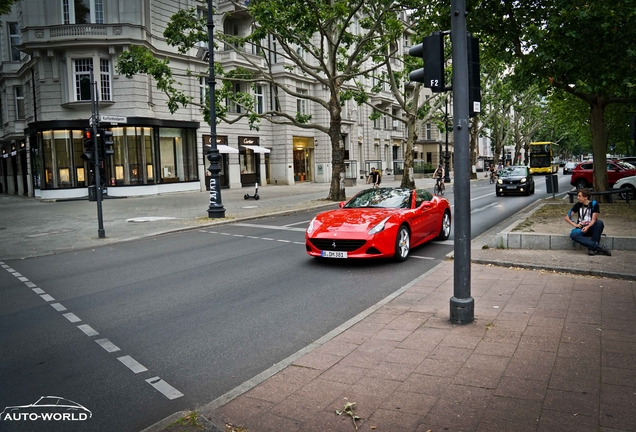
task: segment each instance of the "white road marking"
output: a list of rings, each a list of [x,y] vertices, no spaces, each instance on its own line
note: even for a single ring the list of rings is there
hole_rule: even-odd
[[[108,352],[113,352],[120,351],[120,348],[115,345],[106,338],[102,338],[104,339],[98,339],[94,341],[97,343]]]
[[[482,207],[475,209],[472,210],[471,213],[472,214],[494,207],[500,204],[501,203],[495,202]]]
[[[253,236],[246,236],[246,238],[255,239],[259,239],[259,237]]]
[[[41,298],[48,302],[56,300],[53,297],[47,294],[43,294],[45,295],[41,295]]]
[[[40,288],[34,288],[31,290],[35,292],[35,293],[40,295],[41,294],[45,294],[45,291]]]
[[[412,258],[428,260],[435,260],[436,258],[431,257],[427,257],[412,255],[409,256]]]
[[[26,286],[30,288],[33,288],[37,286],[37,285],[32,282],[25,282]]]
[[[272,238],[266,238],[264,237],[260,239],[264,240],[273,241],[275,240]]]
[[[99,333],[93,329],[90,325],[86,324],[84,324],[82,325],[76,326],[87,335],[87,336],[91,337],[94,336],[99,335]]]
[[[64,317],[68,319],[71,323],[73,323],[83,321],[73,313],[69,313],[71,312],[63,314]]]
[[[292,242],[295,244],[301,245],[305,245],[305,242]]]
[[[305,232],[307,228],[295,228],[287,226],[281,226],[265,225],[255,224],[241,223],[234,224],[234,226],[248,227],[255,228],[261,228],[266,229],[281,230],[290,231]]]
[[[18,277],[22,277],[22,274],[18,273],[19,272],[14,272],[13,274],[14,276],[20,278]]]
[[[290,243],[292,242],[288,240],[278,239],[277,241],[279,242]]]
[[[56,310],[59,312],[67,310],[68,309],[59,303],[52,303],[51,306]]]
[[[19,277],[18,279],[22,282],[28,282],[29,280],[28,278],[24,277]]]
[[[12,274],[16,272],[15,270],[10,267],[8,267],[6,268],[8,272],[12,273]]]
[[[287,227],[290,227],[296,225],[305,225],[309,223],[311,221],[309,220],[305,221],[303,221],[295,223],[287,224],[283,226]]]
[[[118,357],[117,359],[130,369],[132,371],[136,374],[142,372],[147,371],[148,369],[139,363],[130,356],[128,355],[126,356]]]
[[[184,396],[184,395],[166,382],[157,376],[152,378],[146,379],[146,383],[147,382],[169,399],[172,400]]]
[[[235,234],[232,236],[239,237],[246,237],[244,235],[236,234]]]

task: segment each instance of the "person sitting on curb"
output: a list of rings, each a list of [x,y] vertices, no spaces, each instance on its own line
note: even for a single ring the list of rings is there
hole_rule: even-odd
[[[598,252],[611,257],[611,251],[604,245],[599,243],[604,228],[604,224],[598,217],[600,210],[598,203],[595,200],[590,202],[591,193],[589,189],[579,189],[577,196],[578,202],[573,206],[565,217],[565,219],[570,225],[574,227],[570,234],[571,239],[585,247],[588,248],[588,255],[596,255]],[[578,216],[577,223],[572,220],[573,213]]]

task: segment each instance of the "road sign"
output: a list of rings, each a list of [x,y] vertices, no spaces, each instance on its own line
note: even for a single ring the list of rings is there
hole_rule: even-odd
[[[127,117],[123,116],[111,115],[100,115],[100,122],[118,123],[122,123],[126,124],[127,122]]]

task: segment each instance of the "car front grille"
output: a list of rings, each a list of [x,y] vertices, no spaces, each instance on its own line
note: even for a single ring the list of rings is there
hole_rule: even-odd
[[[310,239],[310,243],[320,250],[333,251],[337,251],[350,252],[358,249],[363,246],[367,242],[364,240],[358,240],[336,239]]]

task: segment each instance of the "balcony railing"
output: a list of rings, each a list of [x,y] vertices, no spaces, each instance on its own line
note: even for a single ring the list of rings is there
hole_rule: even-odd
[[[107,27],[103,25],[98,25],[90,24],[86,25],[82,24],[83,25],[68,25],[52,27],[49,27],[49,35],[51,39],[62,37],[76,37],[99,36],[107,36]]]

